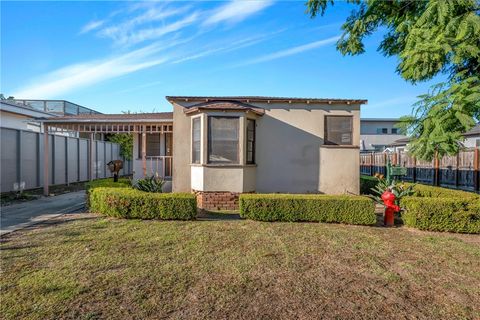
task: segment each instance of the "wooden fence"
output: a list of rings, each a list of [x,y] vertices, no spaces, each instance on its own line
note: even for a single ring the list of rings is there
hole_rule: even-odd
[[[479,192],[480,176],[480,163],[479,148],[463,150],[457,156],[446,156],[440,159],[436,158],[431,161],[425,161],[419,160],[403,151],[394,153],[364,153],[360,155],[360,172],[364,175],[373,175],[377,173],[385,174],[387,161],[389,158],[393,165],[398,165],[407,168],[407,174],[403,180],[451,188],[460,189]]]

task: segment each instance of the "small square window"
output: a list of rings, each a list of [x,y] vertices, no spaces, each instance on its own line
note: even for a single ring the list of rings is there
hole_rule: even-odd
[[[325,116],[325,144],[334,145],[352,145],[353,143],[352,139],[353,125],[353,118],[350,116]]]
[[[392,134],[398,134],[398,128],[392,128],[391,131]]]
[[[388,134],[388,128],[377,128],[377,134]]]

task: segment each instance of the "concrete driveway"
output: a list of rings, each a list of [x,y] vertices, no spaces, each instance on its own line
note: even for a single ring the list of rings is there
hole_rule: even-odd
[[[4,235],[13,231],[33,225],[67,213],[79,212],[85,207],[85,191],[77,191],[56,196],[48,197],[43,197],[39,199],[17,204],[1,207],[0,220],[0,235]]]

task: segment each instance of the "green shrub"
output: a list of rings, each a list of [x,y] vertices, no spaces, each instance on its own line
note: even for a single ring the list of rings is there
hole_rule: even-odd
[[[414,227],[422,230],[452,232],[465,233],[480,233],[480,198],[464,197],[449,198],[445,197],[404,197],[401,202],[401,206],[406,209],[402,214],[402,218],[406,226]]]
[[[375,177],[371,176],[361,175],[360,178],[360,193],[364,195],[372,195],[375,193],[370,189],[375,188],[375,187],[378,183],[378,179]]]
[[[128,188],[111,188],[99,187],[91,190],[89,195],[90,211],[113,217],[125,218],[179,220],[187,220],[194,219],[197,213],[196,208],[196,199],[193,194],[185,193],[150,193]]]
[[[165,182],[162,178],[154,175],[150,176],[152,177],[147,177],[142,179],[138,179],[133,185],[133,188],[146,192],[152,192],[161,193]]]
[[[106,179],[99,179],[91,181],[90,181],[85,184],[87,193],[88,193],[90,189],[102,187],[119,188],[127,188],[131,186],[131,183],[129,179],[125,178],[119,178],[118,182],[113,182],[113,178],[108,178]]]
[[[416,184],[414,188],[414,192],[413,196],[418,197],[422,197],[445,198],[479,198],[480,202],[480,196],[474,193],[470,192],[463,191],[434,186],[425,185],[421,184]],[[411,183],[407,183],[408,186]]]
[[[274,194],[242,194],[239,199],[240,203],[240,215],[245,218],[254,220],[265,221],[301,221],[324,222],[332,222],[352,224],[370,225],[376,223],[376,215],[374,211],[374,202],[366,197],[356,196],[312,195]]]

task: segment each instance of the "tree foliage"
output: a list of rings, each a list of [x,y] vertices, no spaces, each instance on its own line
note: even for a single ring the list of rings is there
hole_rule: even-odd
[[[439,74],[447,75],[448,81],[433,86],[429,92],[419,97],[420,99],[413,107],[413,115],[403,118],[402,127],[412,139],[411,152],[419,158],[430,160],[437,152],[439,156],[458,153],[460,146],[461,134],[471,128],[480,118],[480,4],[475,0],[396,0],[392,1],[376,0],[359,1],[348,0],[357,6],[342,26],[343,33],[337,44],[337,49],[344,55],[356,55],[364,52],[364,38],[384,27],[387,30],[378,48],[385,56],[397,56],[399,60],[397,71],[404,79],[412,83],[428,80]],[[308,11],[312,17],[325,14],[328,6],[334,4],[334,0],[308,0],[307,5]]]
[[[118,143],[120,146],[120,155],[126,160],[130,160],[132,159],[133,151],[133,135],[128,133],[121,133],[119,134],[111,134],[107,136],[108,141],[115,142],[113,143]]]

